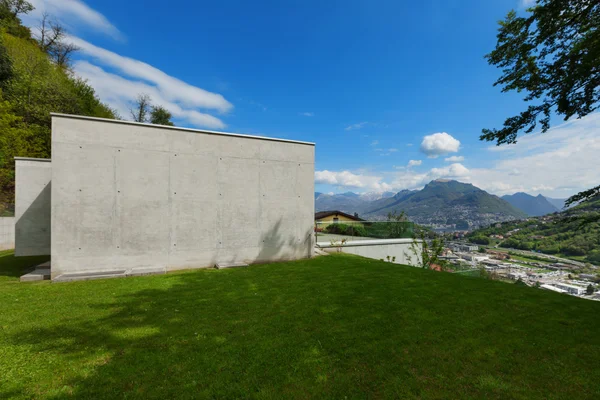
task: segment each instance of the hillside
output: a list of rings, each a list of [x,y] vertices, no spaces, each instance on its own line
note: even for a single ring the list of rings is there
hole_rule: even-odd
[[[115,398],[233,398],[474,399],[594,399],[600,397],[600,319],[596,302],[527,287],[398,265],[344,254],[239,269],[186,271],[145,277],[79,282],[75,284],[18,284],[18,275],[31,259],[0,252],[0,377],[0,397],[5,399],[60,398],[110,399]]]
[[[560,210],[552,204],[542,195],[534,196],[521,192],[511,195],[507,195],[500,197],[509,203],[514,207],[524,212],[529,216],[540,216],[553,213]]]
[[[35,39],[28,28],[22,25],[14,10],[18,2],[0,2],[0,133],[0,211],[0,215],[12,214],[14,207],[14,156],[50,158],[51,112],[58,112],[115,119],[116,113],[99,100],[93,88],[70,72],[68,63],[71,53],[64,53],[69,50],[58,37],[53,43],[43,43]]]
[[[413,192],[407,191],[401,192],[393,198],[367,208],[362,215],[367,218],[373,218],[382,217],[393,211],[399,212],[404,211],[412,221],[422,224],[449,226],[454,225],[456,229],[467,229],[474,226],[480,226],[492,222],[526,217],[524,213],[514,208],[507,202],[472,185],[450,180],[437,180],[429,183],[422,190]]]
[[[491,226],[474,231],[470,235],[471,240],[482,243],[492,236],[500,235],[505,238],[498,243],[500,247],[537,251],[542,253],[562,256],[584,261],[600,264],[600,198],[579,205],[562,212],[541,217],[531,218],[526,221],[503,223],[499,226]]]

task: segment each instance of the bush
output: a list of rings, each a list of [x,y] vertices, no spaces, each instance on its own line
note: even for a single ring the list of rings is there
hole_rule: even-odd
[[[355,224],[357,225],[337,224],[334,223],[327,226],[324,230],[328,233],[333,234],[337,234],[351,236],[367,236],[365,228],[361,225]]]

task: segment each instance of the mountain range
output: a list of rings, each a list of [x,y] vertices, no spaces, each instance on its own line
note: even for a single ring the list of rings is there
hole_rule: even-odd
[[[542,215],[558,211],[557,207],[541,195],[536,197],[521,193],[500,198],[472,185],[452,180],[440,180],[432,181],[420,190],[403,190],[395,194],[391,192],[358,194],[351,192],[336,194],[315,193],[315,211],[337,210],[352,214],[357,213],[364,219],[379,220],[385,219],[388,213],[404,211],[410,220],[442,230],[463,229],[470,229],[488,225],[491,223],[526,218],[527,216]]]
[[[548,199],[541,195],[535,196],[535,197],[526,193],[520,192],[511,195],[506,195],[501,197],[516,208],[522,210],[529,216],[540,216],[553,213],[559,211],[558,207],[552,204]]]

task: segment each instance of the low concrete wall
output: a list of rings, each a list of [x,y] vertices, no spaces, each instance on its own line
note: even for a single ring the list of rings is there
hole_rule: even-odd
[[[209,267],[218,262],[266,262],[310,257],[314,250],[313,236],[314,206],[314,144],[287,140],[141,124],[128,122],[53,114],[52,126],[52,277],[62,274],[145,268],[160,268],[175,269]]]
[[[382,259],[387,261],[387,257],[395,257],[395,264],[401,264],[415,266],[419,265],[421,261],[420,248],[417,251],[416,256],[412,247],[413,239],[378,239],[373,240],[347,241],[343,246],[338,247],[330,243],[322,242],[317,243],[318,247],[331,251],[339,248],[342,252],[379,260]]]
[[[0,250],[14,249],[15,245],[15,217],[0,217]]]
[[[22,158],[15,158],[16,174],[15,207],[15,256],[50,255],[51,248],[51,186],[50,182],[52,173],[50,160],[46,159]]]

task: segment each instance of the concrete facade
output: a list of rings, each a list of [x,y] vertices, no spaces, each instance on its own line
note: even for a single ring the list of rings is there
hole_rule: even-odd
[[[15,203],[15,256],[50,255],[51,249],[51,215],[51,176],[52,172],[50,160],[44,159],[22,158],[15,158],[16,178]]]
[[[164,268],[168,270],[214,266],[217,262],[267,262],[311,257],[313,253],[314,181],[314,144],[284,140],[150,125],[100,119],[53,114],[52,122],[51,215],[51,234],[52,278],[64,274],[118,270]]]
[[[14,249],[15,245],[15,217],[0,217],[0,250]]]

